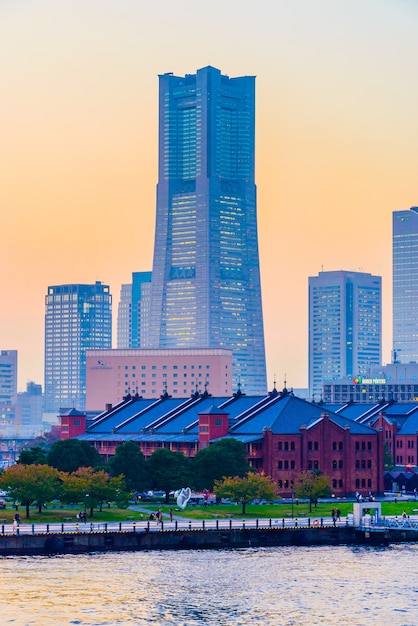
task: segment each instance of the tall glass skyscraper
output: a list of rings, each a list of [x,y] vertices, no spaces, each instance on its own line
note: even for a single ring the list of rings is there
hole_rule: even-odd
[[[220,347],[233,349],[233,386],[239,383],[246,394],[264,394],[267,388],[256,213],[256,189],[254,176],[255,126],[255,77],[229,78],[213,67],[206,67],[181,78],[168,73],[159,77],[159,164],[155,242],[153,265],[149,346],[155,348],[194,348]]]
[[[412,209],[393,212],[393,361],[403,363],[418,362],[418,207],[410,207]]]
[[[149,316],[150,310],[151,272],[132,272],[132,284],[124,284],[121,286],[120,299],[118,307],[117,330],[117,348],[123,348],[134,349],[143,347],[145,340],[149,332]]]
[[[111,306],[112,298],[108,286],[98,282],[94,284],[72,284],[56,286],[49,286],[45,301],[46,306],[45,323],[45,412],[57,412],[62,408],[71,408],[85,410],[86,367],[86,348],[112,348],[112,319]]]
[[[328,271],[309,278],[309,388],[311,396],[318,401],[322,395],[322,384],[328,382],[347,376],[364,376],[370,374],[371,365],[381,365],[381,277],[361,272],[337,271]]]

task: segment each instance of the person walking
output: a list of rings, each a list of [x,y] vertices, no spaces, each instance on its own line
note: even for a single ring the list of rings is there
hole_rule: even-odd
[[[174,521],[173,520],[173,511],[171,507],[169,511],[170,522]]]

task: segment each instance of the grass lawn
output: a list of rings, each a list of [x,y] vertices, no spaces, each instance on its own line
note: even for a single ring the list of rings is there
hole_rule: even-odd
[[[169,509],[173,508],[175,516],[191,519],[242,518],[284,518],[292,516],[292,503],[284,503],[273,505],[247,505],[245,516],[241,512],[243,508],[239,505],[210,505],[206,507],[196,506],[189,506],[184,510],[180,510],[174,505],[163,505],[155,506],[151,504],[146,507],[153,511],[162,508],[164,518],[168,517]],[[309,509],[309,503],[293,504],[293,517],[298,518],[306,517],[317,518],[331,516],[332,508],[339,508],[343,517],[353,512],[353,502],[336,501],[335,503],[318,503],[317,507],[312,506],[312,513]],[[401,516],[404,511],[409,515],[418,515],[418,502],[383,502],[382,507],[382,515],[397,515]],[[374,507],[372,502],[370,508]]]
[[[169,518],[169,509],[172,508],[175,516],[193,520],[197,519],[260,518],[287,518],[292,516],[292,503],[287,503],[271,505],[247,505],[245,517],[241,514],[241,505],[225,505],[191,506],[183,510],[179,509],[173,501],[168,505],[150,502],[143,502],[144,509],[155,511],[162,509],[164,520]],[[30,519],[25,519],[25,507],[19,505],[19,512],[22,523],[47,523],[77,521],[76,516],[83,507],[52,508],[51,505],[39,514],[36,506],[30,506]],[[310,514],[308,503],[293,504],[293,514],[295,518],[309,517],[313,518],[330,517],[332,508],[339,508],[343,517],[353,511],[353,502],[336,501],[335,503],[319,503],[317,507],[312,506],[312,510]],[[103,506],[102,512],[95,508],[92,519],[88,517],[88,521],[98,522],[143,521],[148,520],[148,513],[128,509]],[[418,502],[383,502],[382,507],[382,515],[396,515],[401,516],[404,511],[409,515],[418,515]],[[12,523],[16,512],[15,507],[8,503],[6,509],[0,510],[0,523]],[[373,502],[370,507],[373,508]]]

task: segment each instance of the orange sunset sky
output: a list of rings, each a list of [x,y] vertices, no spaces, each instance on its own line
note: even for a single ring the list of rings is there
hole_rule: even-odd
[[[48,285],[102,281],[111,286],[115,321],[121,283],[130,282],[132,272],[152,269],[157,171],[158,74],[170,72],[180,76],[211,64],[230,76],[256,75],[256,171],[260,256],[269,387],[282,386],[285,373],[289,387],[307,387],[307,311],[308,277],[323,270],[362,270],[383,276],[383,362],[391,359],[391,213],[418,204],[418,3],[414,0],[217,0],[206,2],[186,0],[0,0],[0,205],[1,209],[0,286],[0,348],[19,350],[19,390],[24,390],[29,379],[43,384],[44,299]]]

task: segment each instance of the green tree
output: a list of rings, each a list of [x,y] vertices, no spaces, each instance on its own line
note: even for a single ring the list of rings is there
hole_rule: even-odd
[[[26,510],[26,518],[30,518],[30,505],[36,502],[40,513],[44,503],[58,496],[61,488],[61,473],[56,469],[47,465],[32,465],[15,464],[4,471],[0,477],[0,485],[3,489],[7,490],[12,499],[24,505]]]
[[[191,469],[190,460],[180,452],[173,452],[164,448],[159,448],[146,460],[146,467],[150,477],[152,487],[157,490],[161,490],[165,492],[165,502],[169,503],[169,492],[187,486],[191,480]]]
[[[65,472],[74,472],[81,467],[86,467],[101,468],[105,465],[101,456],[94,447],[85,441],[74,439],[65,439],[54,443],[48,454],[48,464],[53,467]]]
[[[243,477],[247,475],[251,468],[246,461],[246,451],[243,443],[233,438],[225,438],[217,441],[206,448],[198,451],[193,461],[194,473],[194,479],[193,486],[199,489],[213,489],[214,482],[223,478],[232,476]]]
[[[92,517],[94,508],[99,507],[100,511],[104,502],[111,501],[120,501],[126,498],[125,485],[122,476],[112,477],[103,470],[95,470],[89,466],[84,468],[80,468],[75,472],[63,475],[62,490],[62,499],[67,502],[73,502],[82,503],[85,507],[89,509],[89,516]]]
[[[126,485],[127,491],[139,491],[150,488],[150,478],[146,469],[145,457],[137,444],[132,441],[128,441],[116,447],[115,455],[109,461],[109,468],[112,476],[116,476],[123,475]]]
[[[295,477],[293,486],[296,497],[300,499],[309,499],[310,509],[310,513],[312,510],[312,503],[321,497],[327,497],[331,495],[330,478],[324,475],[320,471],[308,470],[299,472]]]
[[[31,464],[40,465],[47,465],[47,453],[44,448],[38,446],[27,449],[22,449],[20,453],[19,458],[17,462],[24,465],[33,465]]]
[[[255,499],[264,499],[270,501],[274,500],[277,496],[277,485],[271,478],[261,473],[250,472],[246,477],[225,477],[224,479],[215,481],[214,488],[217,497],[222,498],[228,498],[235,502],[239,502],[242,506],[242,515],[245,514],[247,504]]]

